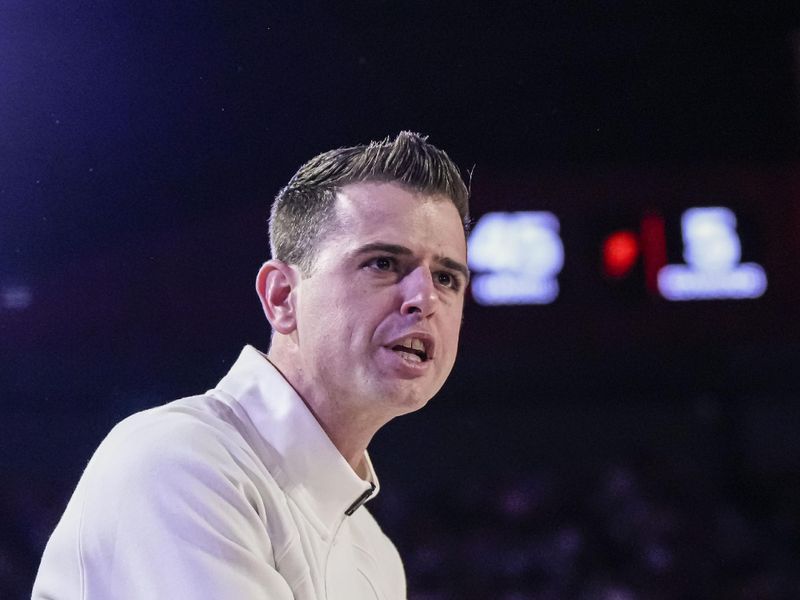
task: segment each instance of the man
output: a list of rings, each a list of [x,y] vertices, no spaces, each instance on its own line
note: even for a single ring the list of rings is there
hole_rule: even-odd
[[[255,286],[274,335],[266,357],[248,345],[218,387],[200,396],[186,398],[129,417],[112,430],[91,459],[45,551],[33,592],[34,598],[307,599],[355,600],[405,598],[405,579],[399,555],[362,504],[379,489],[366,449],[376,431],[394,417],[420,408],[441,388],[455,360],[467,278],[465,226],[468,221],[468,191],[449,157],[416,134],[402,132],[395,140],[326,152],[304,164],[274,201],[270,221],[271,260],[261,266]]]

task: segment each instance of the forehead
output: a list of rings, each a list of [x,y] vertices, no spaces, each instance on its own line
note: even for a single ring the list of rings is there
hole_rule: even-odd
[[[450,199],[443,195],[432,195],[410,190],[395,183],[363,182],[344,186],[337,195],[336,212],[338,220],[338,238],[342,241],[356,245],[378,241],[405,245],[416,251],[435,253],[463,261],[466,257],[466,240],[462,223],[457,209]]]

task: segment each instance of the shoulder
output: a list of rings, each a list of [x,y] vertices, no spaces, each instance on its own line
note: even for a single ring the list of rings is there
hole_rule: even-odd
[[[132,415],[118,424],[100,445],[87,466],[75,495],[79,534],[86,551],[96,556],[102,555],[124,540],[140,547],[146,537],[150,545],[159,540],[163,547],[179,539],[210,540],[219,534],[236,539],[259,537],[264,525],[263,503],[265,486],[270,487],[267,474],[230,415],[209,396],[197,396]],[[262,543],[254,538],[249,544]]]
[[[116,425],[94,453],[45,552],[47,586],[60,586],[64,577],[73,577],[75,589],[88,590],[85,597],[222,597],[214,589],[248,590],[235,597],[252,597],[255,590],[266,581],[277,581],[269,567],[274,562],[264,506],[267,495],[280,493],[250,446],[248,437],[228,406],[211,395],[188,398],[133,415]],[[166,590],[181,590],[188,593],[170,593]]]
[[[163,501],[180,497],[204,497],[228,494],[229,488],[244,489],[254,473],[262,471],[257,458],[248,441],[237,425],[235,417],[227,406],[212,396],[194,396],[132,415],[115,426],[99,446],[86,468],[82,480],[85,500],[116,504],[128,504],[137,501],[152,503],[157,500],[152,494],[155,489]]]

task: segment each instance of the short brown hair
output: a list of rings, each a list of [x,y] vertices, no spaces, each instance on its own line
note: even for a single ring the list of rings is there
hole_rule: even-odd
[[[337,149],[322,153],[304,164],[278,194],[272,206],[269,224],[270,245],[272,256],[286,263],[296,265],[306,274],[311,272],[319,240],[333,219],[336,192],[348,184],[363,182],[395,182],[414,191],[447,196],[457,208],[466,232],[469,225],[469,190],[456,166],[444,151],[427,142],[427,137],[403,130],[393,141],[389,139],[364,145]]]

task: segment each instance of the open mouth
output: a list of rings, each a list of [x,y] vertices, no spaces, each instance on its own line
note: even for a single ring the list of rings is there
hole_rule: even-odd
[[[409,337],[402,340],[397,344],[392,347],[393,351],[401,355],[403,359],[413,362],[426,362],[429,358],[425,343],[417,338]]]

